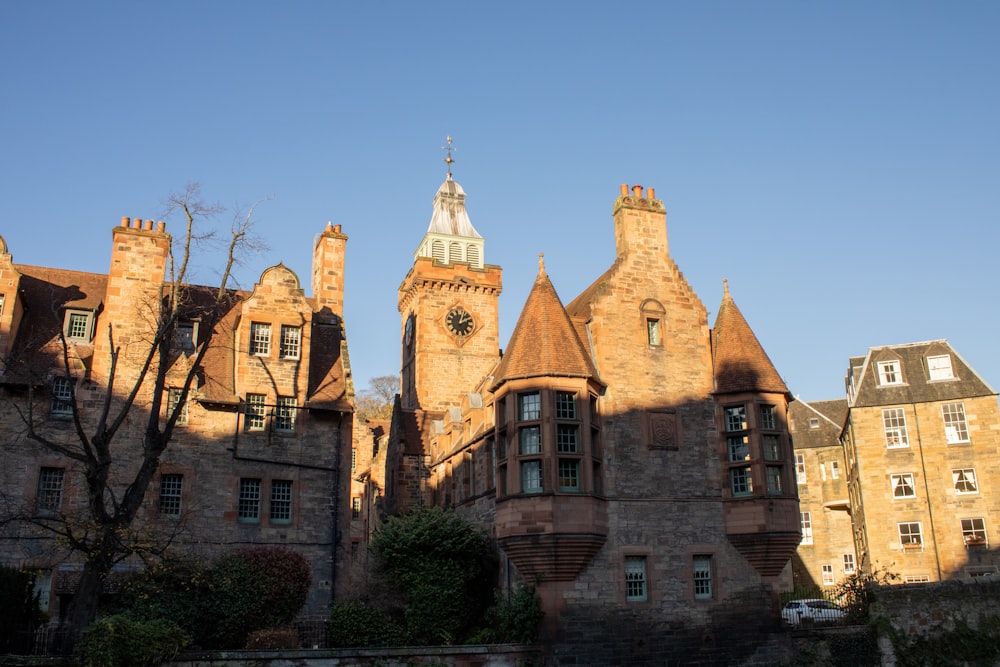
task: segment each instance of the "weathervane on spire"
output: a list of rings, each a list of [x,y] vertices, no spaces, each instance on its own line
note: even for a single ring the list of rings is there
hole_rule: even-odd
[[[451,177],[451,166],[454,161],[452,157],[452,138],[449,136],[447,136],[447,146],[443,146],[441,150],[446,150],[447,152],[446,158],[444,160],[447,165],[447,173],[448,177]]]

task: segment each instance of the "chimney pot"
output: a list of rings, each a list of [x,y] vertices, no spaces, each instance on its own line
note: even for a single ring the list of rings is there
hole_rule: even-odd
[[[131,223],[131,227],[136,229],[140,228],[142,223],[142,219],[137,217],[132,219]]]
[[[654,188],[651,187],[647,189],[647,191],[648,199],[652,200],[656,198],[655,197]]]
[[[627,196],[628,194],[628,185],[626,184],[621,184],[620,189],[621,195],[623,196]]]
[[[126,228],[129,227],[130,223],[130,218],[127,216],[123,216],[121,219],[121,226]]]
[[[147,219],[144,223],[143,229],[146,231],[151,231],[153,228],[153,220]]]
[[[156,226],[156,230],[161,233],[165,232],[165,228],[166,224],[164,221],[159,221]]]
[[[341,233],[341,224],[337,224],[339,225],[334,226],[333,231],[337,233]]]
[[[632,186],[633,196],[641,198],[642,196],[642,186],[640,185],[634,185]]]

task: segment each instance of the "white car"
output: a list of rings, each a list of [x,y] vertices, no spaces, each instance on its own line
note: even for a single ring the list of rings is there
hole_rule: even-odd
[[[825,599],[802,599],[788,602],[781,611],[782,620],[792,626],[798,626],[804,623],[833,623],[841,620],[846,617],[846,612],[839,606]]]

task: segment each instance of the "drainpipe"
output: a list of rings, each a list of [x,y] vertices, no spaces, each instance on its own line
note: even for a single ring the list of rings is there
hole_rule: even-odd
[[[923,449],[918,417],[916,409],[916,404],[913,404],[913,412],[914,424],[916,428],[920,458],[925,490],[925,502],[929,519],[931,540],[934,546],[934,553],[937,571],[938,581],[942,581],[942,572],[938,541],[937,543],[935,525],[925,460]]]

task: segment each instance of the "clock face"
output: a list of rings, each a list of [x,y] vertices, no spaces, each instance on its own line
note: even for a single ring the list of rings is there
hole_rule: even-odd
[[[412,315],[407,320],[405,326],[405,333],[404,340],[406,345],[408,346],[412,343],[413,337],[413,329],[414,325]]]
[[[469,335],[474,330],[474,321],[472,317],[464,308],[457,307],[450,310],[445,319],[446,325],[449,331],[454,335],[462,337]]]

